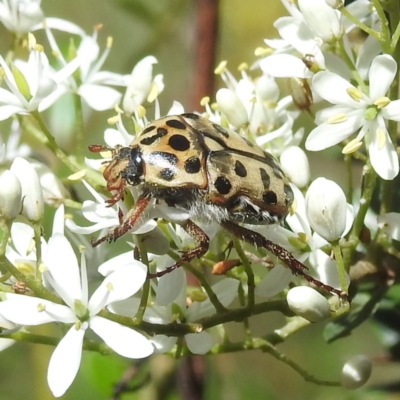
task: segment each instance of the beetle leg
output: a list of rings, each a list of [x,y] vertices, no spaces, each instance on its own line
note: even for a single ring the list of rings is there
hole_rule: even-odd
[[[171,266],[162,271],[152,274],[148,274],[148,277],[151,278],[160,277],[180,267],[185,263],[190,261],[195,258],[199,258],[204,255],[207,251],[209,247],[209,239],[203,230],[190,220],[188,220],[180,226],[200,245],[198,247],[182,253],[181,259]]]
[[[151,194],[142,194],[139,198],[134,207],[129,211],[124,219],[121,224],[112,230],[104,236],[96,240],[92,239],[90,244],[94,247],[98,246],[101,243],[106,241],[110,243],[114,241],[134,227],[138,219],[144,211],[148,204],[151,199]]]
[[[229,221],[221,221],[221,226],[234,236],[255,246],[256,247],[263,247],[269,251],[277,257],[289,267],[294,275],[297,275],[302,277],[309,282],[327,291],[335,294],[341,297],[347,297],[347,295],[341,291],[323,283],[304,272],[304,271],[308,269],[305,265],[298,261],[289,251],[267,239],[263,235]]]

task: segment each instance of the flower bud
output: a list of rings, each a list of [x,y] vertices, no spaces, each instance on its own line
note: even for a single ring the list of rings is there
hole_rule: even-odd
[[[367,382],[370,377],[372,370],[372,364],[370,358],[365,355],[360,354],[352,357],[345,363],[342,369],[341,380],[342,386],[348,389],[356,389],[362,386]]]
[[[13,172],[6,170],[0,176],[0,218],[3,218],[7,220],[11,220],[15,219],[17,215],[21,212],[22,207],[21,200],[21,195],[22,191],[20,182]]]
[[[22,192],[21,194],[23,206],[22,213],[30,222],[37,222],[42,219],[44,211],[44,202],[42,190],[38,175],[32,165],[26,160],[17,156],[11,166],[10,170],[18,179],[21,185]]]
[[[298,286],[290,289],[287,295],[287,301],[290,309],[298,315],[306,319],[311,322],[320,322],[330,317],[330,306],[328,300],[318,292],[310,287],[306,286]]]
[[[327,4],[325,0],[299,0],[298,3],[300,9],[303,15],[305,21],[309,28],[320,38],[325,42],[329,42],[340,37],[341,35],[341,26],[339,18],[339,12],[333,9]]]
[[[308,159],[304,151],[300,148],[296,146],[293,146],[288,148],[283,151],[280,158],[280,162],[282,169],[292,183],[294,183],[297,187],[302,188],[308,184],[310,180],[310,170],[309,166]]]
[[[248,122],[248,118],[246,110],[243,104],[239,98],[236,93],[229,89],[224,88],[217,91],[216,99],[221,112],[225,115],[229,122],[231,124],[235,127],[239,127],[244,124]]]
[[[294,105],[300,110],[309,110],[309,109],[313,103],[313,98],[311,90],[309,85],[306,79],[301,78],[291,77],[288,81],[289,90],[293,100]]]
[[[346,220],[347,206],[345,194],[341,188],[333,181],[322,178],[317,178],[310,186],[305,197],[306,205],[306,214],[312,229],[325,239],[330,242],[338,240],[346,230]]]

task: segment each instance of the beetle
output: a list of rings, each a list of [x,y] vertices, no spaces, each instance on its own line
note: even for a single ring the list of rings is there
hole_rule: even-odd
[[[145,210],[151,199],[163,200],[167,205],[188,211],[190,218],[181,226],[198,243],[197,247],[183,253],[181,259],[163,271],[150,276],[161,276],[191,260],[203,256],[209,248],[209,238],[194,221],[217,222],[232,235],[257,247],[263,247],[272,253],[289,266],[293,274],[302,276],[308,281],[333,293],[343,296],[342,292],[315,279],[305,272],[307,267],[294,258],[290,252],[256,232],[240,225],[242,223],[267,225],[281,222],[287,216],[294,199],[294,195],[287,178],[273,156],[233,130],[225,128],[194,113],[187,113],[180,115],[168,116],[149,123],[135,138],[129,146],[118,146],[114,148],[98,145],[88,146],[92,152],[111,151],[112,157],[103,172],[107,185],[107,190],[114,193],[107,203],[113,205],[123,198],[125,187],[137,186],[141,193],[134,207],[130,209],[119,225],[103,237],[92,241],[92,245],[96,246],[105,241],[112,242],[133,228],[141,215]]]

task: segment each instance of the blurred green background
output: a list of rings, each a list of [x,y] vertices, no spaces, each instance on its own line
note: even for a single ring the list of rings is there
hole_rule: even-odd
[[[42,6],[46,16],[67,19],[81,26],[87,33],[91,33],[92,27],[100,23],[104,25],[99,34],[99,44],[103,47],[108,36],[114,37],[113,49],[103,69],[128,74],[140,59],[147,55],[154,55],[160,63],[155,67],[155,73],[163,73],[166,88],[160,99],[162,113],[168,110],[174,99],[188,105],[192,78],[194,43],[194,2],[187,0],[68,0],[43,0]],[[396,399],[400,396],[383,394],[366,389],[351,392],[338,388],[319,387],[306,382],[292,370],[268,355],[250,352],[206,357],[206,399],[238,400],[243,399],[322,399]],[[264,45],[263,38],[277,36],[272,22],[286,12],[278,0],[221,0],[217,61],[228,60],[231,71],[235,73],[237,66],[244,61],[251,65],[255,61],[254,48]],[[349,337],[328,345],[322,339],[323,324],[316,324],[293,336],[279,348],[312,374],[321,379],[338,380],[342,364],[350,356],[361,353],[377,356],[384,352],[373,333],[372,323],[365,323]],[[25,344],[18,344],[0,354],[0,400],[12,400],[21,399],[44,400],[53,398],[47,386],[46,375],[48,361],[53,349],[45,346],[32,346]],[[101,400],[110,398],[112,385],[119,380],[129,361],[116,357],[103,357],[96,354],[85,353],[78,377],[63,399],[74,400]],[[95,143],[100,140],[107,125],[106,119],[113,115],[113,110],[102,113],[93,113],[87,122],[86,131],[90,133],[86,143]],[[313,176],[325,176],[334,180],[343,173],[341,161],[334,166],[313,155],[311,161]],[[67,99],[57,103],[52,119],[54,126],[63,127],[67,136],[71,122],[72,108]],[[398,365],[376,365],[369,386],[397,380],[400,372]],[[267,314],[250,320],[255,333],[262,334],[280,326],[283,321],[280,316]],[[163,356],[152,358],[151,370],[154,375],[170,370],[175,362]],[[123,399],[154,399],[154,391],[150,386],[134,394],[126,394]],[[0,51],[4,56],[12,41],[11,35],[0,26]],[[232,338],[241,337],[243,327],[239,324],[229,326]],[[73,143],[59,131],[58,138],[67,150],[73,148]],[[66,48],[68,44],[68,35],[56,34]],[[37,34],[38,42],[46,47],[47,43],[43,35]],[[177,394],[168,399],[179,399]]]

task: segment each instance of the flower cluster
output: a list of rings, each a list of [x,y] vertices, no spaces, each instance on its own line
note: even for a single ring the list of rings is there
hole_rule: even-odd
[[[280,38],[264,40],[267,48],[256,48],[257,61],[240,65],[237,78],[224,60],[214,69],[223,86],[216,93],[202,99],[197,110],[188,110],[176,100],[167,112],[161,110],[158,98],[164,90],[163,75],[152,72],[158,61],[152,54],[135,63],[128,75],[102,69],[112,49],[112,38],[108,38],[104,47],[99,42],[99,25],[89,34],[72,22],[45,17],[39,0],[0,0],[0,22],[19,39],[8,56],[0,56],[0,120],[9,133],[0,137],[0,307],[0,351],[18,339],[54,345],[46,379],[54,397],[62,396],[73,382],[79,370],[83,349],[135,359],[147,358],[154,353],[180,357],[188,353],[199,354],[230,352],[225,322],[243,322],[248,335],[237,349],[269,348],[310,324],[344,317],[338,337],[348,335],[357,317],[345,319],[352,300],[362,307],[363,297],[354,294],[359,287],[349,290],[350,282],[359,283],[354,270],[358,263],[373,264],[374,271],[387,271],[386,255],[400,259],[396,241],[400,241],[400,215],[392,205],[398,194],[393,183],[399,172],[396,123],[400,121],[398,66],[394,58],[400,27],[391,27],[378,1],[356,0],[350,5],[324,0],[281,0],[289,14],[274,21]],[[158,198],[147,199],[144,181],[130,186],[126,170],[119,170],[115,180],[124,180],[124,186],[108,186],[112,194],[105,191],[102,173],[115,159],[117,149],[127,148],[151,120],[187,112],[198,114],[223,128],[230,128],[278,159],[289,182],[284,187],[295,195],[288,214],[278,224],[279,206],[271,199],[269,224],[250,225],[234,219],[234,209],[248,207],[260,210],[260,202],[210,204],[207,187],[186,189],[190,198],[197,196],[195,207],[175,207],[176,203]],[[180,268],[169,268],[197,248],[187,222],[196,212],[219,209],[221,214],[261,236],[277,250],[273,255],[225,235],[216,219],[195,214],[197,229],[204,231],[209,241],[205,254]],[[52,111],[64,98],[73,99],[75,127],[68,134],[73,135],[76,154],[69,154],[60,144],[63,138],[54,133],[68,128],[52,117]],[[86,140],[84,117],[103,111],[109,112],[102,145],[91,146],[101,157],[90,157],[83,145]],[[341,384],[347,388],[357,388],[367,381],[371,372],[370,359],[358,354],[344,365]],[[281,328],[254,338],[247,321],[252,315],[277,311],[293,317]],[[340,175],[332,172],[327,180],[310,161],[308,151],[317,152],[336,146],[341,152],[324,153],[328,163],[347,166],[348,180],[333,181]],[[117,230],[145,198],[147,202],[131,225],[123,225],[126,235],[114,245],[102,242],[102,237]],[[262,181],[272,191],[285,178],[280,171]],[[57,329],[53,336],[36,335],[35,326],[52,323]],[[380,283],[367,294],[378,302],[385,294]],[[72,39],[67,52],[56,31],[62,31]],[[355,187],[353,173],[362,162],[362,183]],[[227,155],[239,154],[250,159],[248,152],[223,148]],[[290,269],[281,261],[294,258],[298,269]],[[373,194],[379,194],[381,207],[373,206]],[[313,119],[300,127],[304,115]],[[299,366],[294,370],[311,380]],[[282,81],[288,81],[288,92],[283,89]],[[221,151],[224,141],[213,144]],[[42,37],[45,43],[38,44],[36,37]],[[230,167],[221,162],[220,171]],[[353,38],[363,30],[363,38]],[[51,232],[43,228],[52,225]]]

